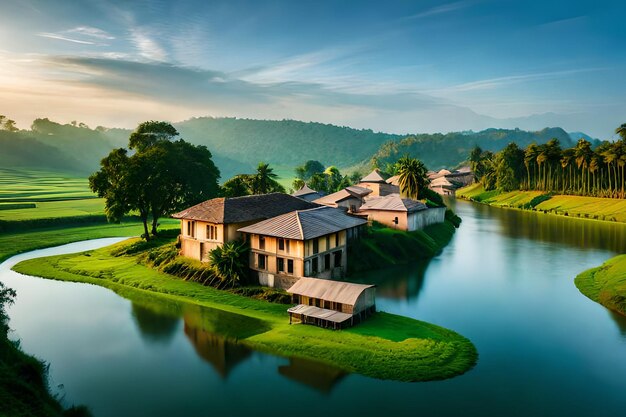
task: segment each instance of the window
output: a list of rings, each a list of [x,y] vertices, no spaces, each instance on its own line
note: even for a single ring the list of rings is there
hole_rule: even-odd
[[[294,262],[292,259],[288,259],[287,262],[287,273],[289,274],[293,274],[294,270]]]
[[[328,253],[324,255],[324,270],[328,270],[331,269],[331,257],[330,253]]]
[[[319,251],[319,239],[315,239],[314,241],[313,239],[313,254],[317,254]]]
[[[340,249],[339,251],[336,251],[333,253],[334,257],[334,266],[337,267],[341,267],[342,265],[342,252]]]
[[[285,249],[285,239],[278,239],[278,248],[280,251],[284,251]]]
[[[309,276],[310,274],[310,266],[311,264],[309,260],[308,260],[304,262],[304,274],[305,276]]]
[[[325,250],[330,250],[331,247],[330,246],[331,242],[330,235],[327,235],[326,238],[326,245]]]
[[[258,254],[258,268],[264,270],[266,269],[266,263],[267,257],[266,255]]]
[[[399,222],[399,221],[398,217],[395,217],[393,221],[394,224],[395,222],[396,226]]]
[[[285,240],[285,250],[288,254],[290,250],[290,241],[286,239]]]
[[[277,271],[280,272],[285,272],[285,259],[283,258],[277,258]]]
[[[263,236],[259,236],[259,249],[264,250],[265,250],[265,237]]]
[[[187,224],[187,235],[191,237],[195,237],[195,222],[193,221],[188,221]]]
[[[338,247],[339,245],[339,241],[340,241],[339,237],[339,233],[336,233],[335,236],[335,247]]]
[[[318,257],[316,257],[312,259],[312,274],[317,274],[319,270],[319,261]]]
[[[207,225],[206,228],[206,239],[209,240],[218,240],[217,226],[213,225]]]

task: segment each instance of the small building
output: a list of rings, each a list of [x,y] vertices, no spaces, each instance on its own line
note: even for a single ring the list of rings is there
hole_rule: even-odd
[[[242,227],[296,210],[304,210],[319,207],[319,205],[282,193],[264,194],[230,198],[216,198],[208,200],[172,215],[172,217],[181,220],[181,255],[202,261],[208,261],[208,252],[227,242],[240,239],[242,234],[237,230]]]
[[[307,324],[312,324],[327,328],[339,329],[351,326],[364,320],[375,312],[375,286],[305,277],[301,279],[286,291],[292,294],[292,302],[297,305],[288,309],[290,324],[297,321]]]
[[[392,228],[407,231],[413,231],[422,229],[430,224],[441,223],[445,220],[445,207],[430,208],[422,202],[406,198],[402,198],[399,194],[392,194],[384,196],[368,198],[358,211],[359,215],[367,216],[369,221],[375,221]]]
[[[442,176],[430,181],[429,188],[434,191],[441,195],[454,195],[457,187],[449,181],[448,177]]]
[[[250,225],[239,229],[250,245],[250,267],[256,274],[261,285],[272,287],[289,288],[303,276],[314,276],[324,278],[339,278],[344,276],[347,270],[347,243],[360,234],[360,230],[368,221],[349,215],[341,209],[322,206],[306,210],[298,210]]]
[[[350,186],[336,192],[315,200],[313,200],[314,203],[332,207],[342,208],[351,212],[356,212],[363,203],[366,196],[372,193],[372,189],[359,186]]]
[[[291,194],[292,196],[300,198],[310,202],[323,197],[325,194],[314,190],[310,188],[306,183],[298,190]]]
[[[379,170],[377,168],[369,174],[361,179],[357,186],[367,188],[372,190],[371,196],[383,196],[395,193],[399,193],[399,187],[396,185],[387,182],[382,176]]]

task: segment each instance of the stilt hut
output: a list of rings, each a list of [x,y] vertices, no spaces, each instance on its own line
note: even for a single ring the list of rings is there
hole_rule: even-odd
[[[292,296],[292,302],[297,305],[288,309],[290,319],[290,323],[299,322],[306,324],[312,324],[326,328],[339,329],[351,326],[360,322],[375,312],[375,286],[313,278],[303,277],[294,284],[288,291]]]

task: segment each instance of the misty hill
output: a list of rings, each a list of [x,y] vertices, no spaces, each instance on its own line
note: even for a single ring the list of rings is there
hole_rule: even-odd
[[[470,131],[462,132],[454,132],[446,134],[423,134],[410,136],[400,140],[383,144],[370,161],[377,163],[379,167],[384,168],[387,163],[393,163],[400,157],[406,154],[421,159],[429,169],[435,170],[445,167],[454,167],[466,160],[472,148],[477,145],[483,149],[495,152],[504,148],[507,144],[514,142],[523,148],[534,142],[538,144],[543,144],[553,138],[557,138],[563,147],[569,147],[575,144],[567,132],[560,128],[547,128],[534,132],[530,132],[517,129],[510,130],[506,129],[492,129],[475,132]]]
[[[523,147],[532,142],[543,143],[555,136],[567,147],[572,143],[568,134],[559,128],[544,129],[538,132],[528,132],[520,130],[490,129],[480,132],[471,131],[445,134],[421,134],[407,137],[318,123],[308,123],[290,120],[270,121],[228,118],[196,118],[174,124],[184,139],[192,143],[205,145],[212,153],[224,180],[238,173],[252,172],[256,164],[262,160],[288,170],[310,159],[318,160],[325,165],[336,165],[342,168],[369,165],[372,155],[382,163],[391,162],[406,153],[422,158],[429,168],[452,167],[465,160],[470,149],[477,144],[487,150],[497,151],[513,140]],[[113,149],[126,146],[131,129],[97,127],[93,129],[79,123],[61,124],[45,119],[38,119],[33,122],[32,129],[15,132],[1,132],[0,141],[3,151],[0,155],[0,164],[4,167],[26,167],[58,170],[83,174],[88,174],[98,169],[99,161]]]
[[[324,165],[352,166],[371,156],[386,141],[399,139],[404,136],[376,132],[313,122],[303,122],[291,120],[274,121],[230,118],[207,118],[191,119],[174,125],[184,138],[194,143],[206,145],[212,153],[253,167],[261,160],[280,166],[296,166],[310,159],[319,161]]]

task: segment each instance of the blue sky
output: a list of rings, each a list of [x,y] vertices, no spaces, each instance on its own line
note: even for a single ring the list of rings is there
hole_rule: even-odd
[[[48,117],[63,122],[78,120],[94,125],[131,127],[146,119],[180,120],[196,116],[230,116],[255,118],[311,120],[399,133],[446,131],[500,127],[538,128],[560,125],[570,131],[582,130],[600,138],[611,138],[614,127],[626,121],[626,25],[622,22],[626,9],[626,1],[520,1],[498,0],[426,1],[102,1],[0,0],[0,113],[9,115],[25,128],[36,117]]]

